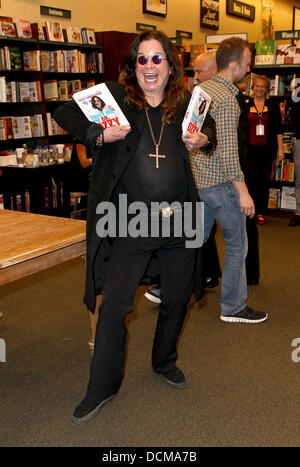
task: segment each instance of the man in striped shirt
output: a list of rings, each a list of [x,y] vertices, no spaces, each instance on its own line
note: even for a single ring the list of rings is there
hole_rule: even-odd
[[[204,236],[206,241],[210,232],[215,219],[221,227],[226,246],[222,279],[221,304],[221,320],[227,322],[259,323],[267,319],[267,314],[253,309],[246,305],[247,291],[247,284],[245,262],[247,251],[246,216],[254,217],[255,211],[253,201],[249,194],[239,162],[237,129],[239,124],[240,108],[236,98],[239,92],[236,83],[240,82],[250,69],[251,53],[247,42],[236,37],[224,40],[220,45],[216,53],[217,69],[216,75],[200,85],[212,98],[211,106],[209,111],[216,123],[217,143],[212,153],[208,155],[200,151],[191,152],[191,162],[196,185],[199,190],[200,199],[204,204],[205,229]]]

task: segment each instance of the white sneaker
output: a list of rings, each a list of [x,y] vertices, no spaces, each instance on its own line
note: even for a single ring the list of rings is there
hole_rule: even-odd
[[[159,288],[151,288],[153,289],[148,289],[148,291],[144,294],[145,298],[146,298],[150,301],[154,303],[160,304],[161,302],[160,296],[161,294],[161,289]]]

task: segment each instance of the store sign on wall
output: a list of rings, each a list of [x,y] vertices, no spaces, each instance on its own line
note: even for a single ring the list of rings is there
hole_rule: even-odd
[[[40,14],[42,15],[53,16],[62,18],[66,18],[70,19],[71,17],[71,10],[67,10],[56,8],[57,7],[40,6]]]
[[[251,21],[255,21],[255,7],[239,1],[235,0],[227,0],[226,7],[226,13],[230,15],[237,16],[244,19]]]

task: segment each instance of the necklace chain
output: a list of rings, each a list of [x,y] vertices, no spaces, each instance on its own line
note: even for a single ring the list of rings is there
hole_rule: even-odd
[[[148,124],[150,131],[153,142],[155,147],[158,149],[161,143],[162,136],[164,128],[164,124],[162,121],[161,131],[160,129],[160,134],[158,142],[156,142],[154,135],[154,134],[151,123],[148,113],[147,109],[145,109],[145,111],[147,118]]]

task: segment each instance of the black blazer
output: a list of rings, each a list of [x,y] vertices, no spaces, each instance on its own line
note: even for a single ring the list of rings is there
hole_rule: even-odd
[[[60,126],[67,130],[70,134],[92,150],[93,154],[92,167],[92,175],[90,183],[88,201],[87,234],[87,253],[86,278],[84,302],[90,310],[94,309],[96,292],[100,291],[104,284],[107,261],[110,253],[110,246],[109,239],[102,239],[97,236],[96,225],[100,217],[96,212],[97,204],[104,201],[113,201],[118,188],[118,183],[127,165],[136,152],[146,120],[145,112],[134,109],[124,101],[126,95],[124,86],[114,82],[108,82],[107,85],[131,125],[132,130],[123,141],[104,144],[100,149],[95,144],[96,139],[103,130],[102,126],[89,122],[75,102],[71,101],[58,107],[54,113],[54,117]],[[198,201],[198,192],[195,186],[190,165],[189,156],[182,139],[182,130],[181,125],[191,94],[187,92],[184,105],[177,110],[175,125],[178,147],[180,153],[185,161],[185,167],[188,186],[188,200],[194,202]],[[214,121],[209,116],[205,121],[202,131],[208,136],[211,146],[215,140],[215,128]],[[195,293],[197,301],[203,294],[203,282],[199,276],[195,282]],[[153,283],[157,278],[159,274],[156,263],[152,262],[148,271],[148,283],[150,283],[149,277],[153,277]],[[196,271],[201,271],[199,264]],[[202,256],[199,252],[199,261]]]

